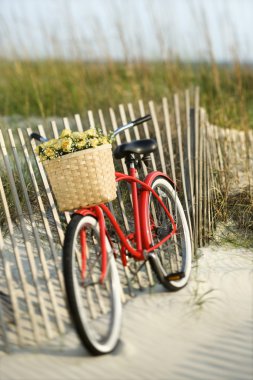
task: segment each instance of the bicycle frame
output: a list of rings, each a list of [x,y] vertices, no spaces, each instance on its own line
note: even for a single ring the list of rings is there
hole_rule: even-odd
[[[175,234],[177,229],[176,224],[170,213],[157,193],[150,186],[155,177],[161,176],[167,179],[173,184],[172,180],[168,176],[163,173],[158,171],[152,172],[146,177],[144,181],[140,181],[137,177],[137,171],[135,167],[130,167],[128,175],[119,172],[115,172],[116,182],[125,181],[130,183],[133,206],[134,220],[135,229],[133,234],[125,235],[114,216],[105,204],[101,204],[97,206],[76,210],[75,213],[80,214],[84,216],[91,215],[97,218],[100,228],[100,239],[102,254],[101,272],[100,281],[102,282],[106,275],[107,262],[106,243],[106,236],[108,235],[106,229],[104,215],[108,218],[119,238],[121,243],[121,259],[124,266],[127,264],[126,256],[126,252],[128,252],[137,260],[142,261],[146,259],[148,254],[158,248]],[[172,231],[158,243],[152,246],[152,239],[149,222],[146,213],[150,193],[152,193],[161,205],[172,224]],[[82,277],[85,277],[86,265],[85,238],[81,235],[82,255]],[[129,242],[130,238],[137,244],[135,249]],[[142,185],[138,190],[137,184]]]

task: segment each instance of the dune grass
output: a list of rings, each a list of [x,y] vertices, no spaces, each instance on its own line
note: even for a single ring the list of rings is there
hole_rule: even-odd
[[[211,122],[223,126],[244,129],[253,128],[253,67],[235,62],[229,65],[214,63],[188,63],[176,58],[172,61],[156,62],[138,61],[129,63],[110,61],[99,63],[94,62],[51,60],[33,61],[7,60],[1,59],[0,64],[0,115],[20,115],[27,117],[34,115],[43,117],[52,116],[66,116],[85,112],[89,109],[96,110],[100,108],[106,110],[111,106],[115,107],[121,103],[136,102],[138,99],[160,101],[163,96],[170,96],[174,93],[195,86],[199,86],[201,93],[201,106],[206,108]]]

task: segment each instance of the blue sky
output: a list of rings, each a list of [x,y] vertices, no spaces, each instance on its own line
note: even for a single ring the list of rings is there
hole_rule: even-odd
[[[234,59],[235,53],[241,61],[253,61],[253,35],[252,30],[253,0],[88,0],[0,0],[0,55],[10,57],[14,55],[24,58],[64,57],[68,59],[78,57],[89,60],[109,58],[120,59],[132,59],[137,58],[158,59],[178,55],[182,58],[196,60],[210,57],[211,50],[216,60],[221,61]]]

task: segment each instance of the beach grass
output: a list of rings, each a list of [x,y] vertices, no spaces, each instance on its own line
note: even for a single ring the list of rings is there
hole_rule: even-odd
[[[152,62],[148,61],[122,62],[111,61],[101,62],[66,61],[60,60],[0,60],[0,115],[21,115],[25,117],[36,116],[44,117],[53,116],[67,116],[77,113],[82,114],[90,109],[95,111],[99,109],[106,110],[110,107],[116,107],[121,103],[135,102],[141,99],[145,101],[153,100],[160,101],[164,96],[171,97],[173,93],[183,91],[187,88],[199,86],[201,94],[201,106],[207,109],[210,122],[228,128],[244,129],[253,128],[253,67],[236,62],[228,64],[223,64],[203,62],[195,63],[182,61],[178,58],[171,61]]]

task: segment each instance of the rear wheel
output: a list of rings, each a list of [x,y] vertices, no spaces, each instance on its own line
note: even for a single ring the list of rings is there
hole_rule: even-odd
[[[160,281],[168,290],[179,290],[187,284],[191,270],[191,243],[188,225],[182,205],[174,188],[166,178],[160,176],[155,178],[151,186],[156,192],[162,200],[175,222],[177,227],[176,233],[168,240],[155,252],[150,255],[150,262]],[[153,245],[159,242],[173,230],[172,224],[161,205],[152,193],[150,193],[146,215],[151,233]]]
[[[119,339],[121,324],[122,308],[120,296],[120,283],[116,265],[108,239],[106,237],[107,261],[107,270],[105,279],[101,284],[99,280],[101,272],[101,253],[99,233],[99,224],[95,217],[91,216],[83,216],[75,214],[67,228],[63,251],[63,267],[66,290],[70,313],[77,332],[82,342],[85,346],[92,354],[97,355],[108,353],[112,351],[116,346]],[[86,251],[86,269],[84,279],[82,275],[82,261],[81,238],[85,241]]]

